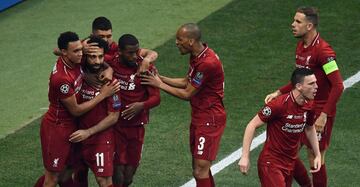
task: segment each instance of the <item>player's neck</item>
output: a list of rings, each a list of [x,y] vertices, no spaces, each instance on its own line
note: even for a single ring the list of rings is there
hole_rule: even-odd
[[[305,35],[304,36],[303,38],[304,48],[306,48],[311,45],[311,44],[314,40],[317,35],[317,33],[316,29],[314,29],[310,31]]]
[[[62,58],[62,61],[65,65],[66,66],[70,68],[73,68],[75,66],[75,62],[74,64],[71,60],[64,56],[60,57]]]
[[[300,92],[301,91],[299,91],[295,89],[291,91],[295,101],[298,105],[302,105],[304,104],[306,99],[304,98]]]
[[[197,57],[205,48],[205,46],[201,43],[203,42],[198,42],[194,44],[192,53],[191,54],[192,56]]]

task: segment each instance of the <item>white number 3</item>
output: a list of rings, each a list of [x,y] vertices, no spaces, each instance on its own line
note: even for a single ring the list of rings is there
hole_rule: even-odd
[[[200,151],[204,149],[205,138],[204,137],[200,137],[199,140],[198,150]]]

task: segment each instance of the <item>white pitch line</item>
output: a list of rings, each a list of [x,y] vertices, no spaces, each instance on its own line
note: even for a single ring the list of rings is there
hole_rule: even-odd
[[[217,163],[212,166],[211,169],[212,174],[214,175],[222,170],[239,159],[242,155],[242,147],[241,147],[235,151]],[[359,70],[356,74],[350,77],[344,81],[344,90],[351,87],[355,84],[360,81],[360,72]],[[253,139],[253,141],[251,145],[250,151],[254,149],[266,141],[266,131],[260,134],[260,135]],[[180,187],[194,187],[196,186],[196,182],[194,178],[193,178],[183,185]]]

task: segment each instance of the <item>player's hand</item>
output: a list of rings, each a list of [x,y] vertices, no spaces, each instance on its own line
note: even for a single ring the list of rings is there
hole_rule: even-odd
[[[137,71],[137,75],[138,75],[146,73],[149,69],[150,65],[150,61],[148,60],[146,59],[148,58],[144,58],[140,66]]]
[[[319,171],[321,167],[321,154],[320,154],[316,156],[314,160],[314,163],[313,168],[316,168],[314,169],[310,169],[310,173],[314,173]]]
[[[152,86],[155,87],[160,88],[160,85],[163,83],[158,74],[150,73],[146,75],[144,74],[140,75],[141,77],[141,84],[146,85]]]
[[[69,141],[73,143],[81,142],[82,141],[86,139],[91,136],[90,132],[87,130],[78,130],[76,131],[70,135],[70,137]]]
[[[120,90],[120,84],[118,80],[116,79],[111,82],[109,82],[102,86],[100,90],[100,95],[101,93],[104,97],[108,97],[111,96]]]
[[[266,104],[280,95],[281,95],[281,92],[278,90],[272,93],[267,95],[264,101],[265,103]]]
[[[316,131],[319,132],[323,132],[324,130],[325,125],[327,121],[327,114],[323,112],[321,112],[321,113],[314,123]]]
[[[247,175],[250,167],[250,159],[247,157],[241,157],[241,158],[238,163],[238,164],[240,171],[243,175]]]
[[[125,119],[130,120],[135,116],[141,111],[142,111],[144,107],[144,103],[142,102],[135,102],[133,103],[132,103],[128,105],[127,105],[125,110],[121,112],[121,116]]]
[[[107,82],[112,80],[113,78],[113,70],[112,68],[108,68],[106,69],[99,74],[98,79],[103,82]]]
[[[82,42],[83,50],[84,54],[87,54],[97,52],[97,50],[99,50],[98,44],[94,42],[93,43],[89,43],[87,42],[91,39],[89,38],[87,39]]]

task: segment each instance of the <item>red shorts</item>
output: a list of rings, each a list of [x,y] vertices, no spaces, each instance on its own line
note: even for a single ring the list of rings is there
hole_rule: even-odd
[[[44,117],[41,123],[40,134],[42,150],[43,163],[45,168],[49,171],[55,172],[59,172],[63,171],[68,164],[69,164],[70,156],[74,150],[73,151],[73,146],[69,140],[70,135],[76,130],[76,124],[56,124],[50,121],[45,118]]]
[[[282,169],[266,163],[259,163],[258,161],[258,175],[260,179],[261,185],[263,187],[291,187],[292,181],[292,173],[291,171]]]
[[[219,125],[215,126],[211,124],[207,125],[198,126],[190,124],[190,150],[193,158],[211,161],[215,160],[218,150],[221,138],[225,127],[225,122],[223,125]]]
[[[95,176],[100,177],[107,177],[112,176],[113,172],[114,149],[114,144],[84,144],[86,145],[82,145],[82,155],[84,160],[86,164],[93,172]]]
[[[145,128],[143,127],[123,127],[121,128],[116,128],[114,132],[115,136],[115,154],[114,163],[117,165],[128,165],[136,167],[139,165],[141,158],[142,149],[144,142]]]
[[[320,151],[323,151],[327,149],[330,145],[331,135],[333,126],[335,119],[334,117],[328,117],[325,125],[324,130],[322,133],[318,133],[317,136],[319,141],[319,145]],[[312,149],[311,145],[306,136],[305,133],[304,133],[302,137],[302,143],[306,145],[308,148]]]

